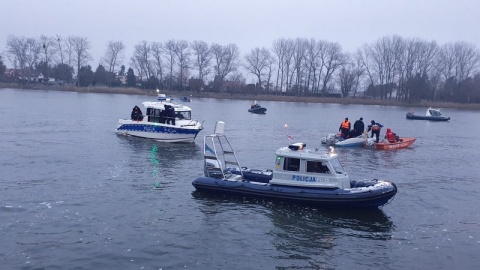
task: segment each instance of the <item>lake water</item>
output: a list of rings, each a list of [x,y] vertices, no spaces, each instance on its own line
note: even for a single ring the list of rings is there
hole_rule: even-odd
[[[190,103],[195,119],[205,120],[204,129],[193,144],[169,144],[115,135],[117,118],[129,117],[132,108],[147,98],[143,96],[0,89],[0,262],[2,269],[480,269],[480,144],[478,139],[480,111],[442,109],[443,114],[451,117],[450,122],[411,121],[404,117],[409,108],[400,107],[272,102],[261,102],[268,110],[266,116],[247,113],[251,101],[195,99]],[[285,125],[295,142],[304,142],[309,147],[321,147],[320,138],[328,133],[336,132],[345,116],[353,122],[363,116],[366,126],[373,118],[401,136],[418,138],[411,148],[392,151],[377,151],[369,149],[338,149],[340,160],[352,179],[387,179],[395,182],[400,191],[391,203],[377,210],[335,210],[253,199],[205,196],[196,192],[191,184],[193,179],[203,174],[202,152],[203,136],[212,133],[216,120],[226,121],[225,132],[237,153],[241,166],[269,169],[274,167],[275,150],[287,144]]]

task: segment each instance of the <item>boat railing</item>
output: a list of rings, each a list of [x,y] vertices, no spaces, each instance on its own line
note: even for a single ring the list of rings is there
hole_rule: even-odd
[[[236,155],[231,145],[226,136],[222,134],[223,130],[221,132],[217,132],[217,126],[216,131],[214,135],[208,135],[204,137],[204,173],[206,177],[222,178],[224,179],[228,178],[226,174],[231,174],[230,170],[233,168],[238,170],[241,174],[243,179],[243,173],[240,166]],[[218,127],[218,121],[217,124]]]

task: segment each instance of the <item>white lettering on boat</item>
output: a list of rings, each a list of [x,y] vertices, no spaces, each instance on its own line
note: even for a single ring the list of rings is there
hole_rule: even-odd
[[[148,126],[144,126],[144,131],[149,132],[154,132],[154,127]]]

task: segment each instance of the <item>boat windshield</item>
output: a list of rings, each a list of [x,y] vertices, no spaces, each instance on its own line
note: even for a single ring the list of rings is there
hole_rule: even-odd
[[[338,160],[339,159],[335,158],[331,160],[330,161],[330,162],[336,174],[344,174],[345,172],[342,166]]]
[[[191,112],[189,111],[176,111],[176,117],[180,119],[191,120]]]

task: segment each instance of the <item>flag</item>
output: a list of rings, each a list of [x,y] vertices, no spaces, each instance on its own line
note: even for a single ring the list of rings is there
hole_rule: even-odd
[[[294,139],[294,137],[289,135],[287,135],[287,138],[290,139]]]

